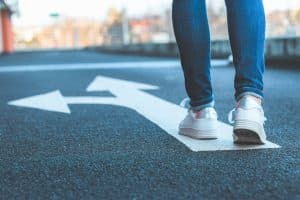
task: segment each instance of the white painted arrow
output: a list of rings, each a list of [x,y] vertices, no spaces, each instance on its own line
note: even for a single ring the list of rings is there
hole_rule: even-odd
[[[118,99],[109,97],[92,97],[87,96],[83,97],[64,97],[59,90],[58,90],[47,93],[30,97],[24,98],[17,100],[8,102],[9,105],[32,108],[48,111],[65,113],[67,114],[71,114],[71,112],[68,106],[70,104],[105,104],[120,105],[122,104],[118,103]]]
[[[10,105],[33,108],[50,111],[66,113],[71,113],[68,104],[106,104],[122,106],[133,109],[134,110],[149,120],[154,123],[188,147],[193,151],[204,151],[227,150],[241,150],[250,149],[273,148],[278,148],[279,146],[268,141],[265,145],[235,145],[232,141],[232,127],[224,123],[220,122],[218,124],[218,131],[219,139],[215,140],[195,140],[178,134],[178,125],[186,114],[186,109],[172,103],[159,98],[141,90],[158,89],[158,87],[156,86],[111,78],[102,76],[97,76],[93,82],[88,86],[87,91],[109,91],[117,97],[63,97],[59,90],[48,93],[9,102],[8,104]]]
[[[32,108],[44,110],[49,111],[67,113],[71,113],[71,112],[63,97],[60,92],[59,90],[51,92],[44,94],[38,95],[31,97],[24,98],[19,100],[8,102],[9,105],[13,105],[15,106]]]

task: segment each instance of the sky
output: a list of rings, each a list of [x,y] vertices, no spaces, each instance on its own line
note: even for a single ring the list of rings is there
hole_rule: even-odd
[[[14,24],[18,26],[37,26],[53,22],[49,14],[55,12],[60,14],[61,16],[82,17],[90,18],[100,20],[104,20],[108,9],[112,7],[120,8],[125,7],[127,11],[130,16],[136,16],[147,13],[159,13],[163,10],[171,6],[172,0],[87,0],[83,1],[65,0],[19,0],[20,15],[13,18]],[[300,8],[300,0],[264,0],[265,7],[267,12],[271,10],[277,9]],[[219,0],[222,4],[224,2]],[[209,0],[212,1],[217,1],[215,0]]]

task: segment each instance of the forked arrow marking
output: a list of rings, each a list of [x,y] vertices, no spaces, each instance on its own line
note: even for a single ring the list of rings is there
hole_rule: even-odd
[[[71,114],[71,110],[70,110],[68,105],[73,104],[103,104],[122,105],[118,102],[117,98],[107,97],[95,97],[91,96],[75,97],[64,97],[59,90],[56,90],[51,92],[43,94],[25,98],[18,100],[12,101],[8,103],[9,105],[32,108],[48,111],[65,113],[67,114]]]
[[[218,123],[219,139],[206,141],[196,140],[182,136],[178,134],[178,125],[185,115],[187,110],[175,104],[169,102],[141,90],[148,90],[159,89],[159,87],[151,85],[101,76],[97,76],[87,89],[88,92],[95,91],[109,91],[117,97],[94,97],[90,96],[78,97],[64,97],[59,90],[35,96],[9,102],[8,104],[21,107],[26,107],[55,112],[67,113],[70,114],[69,104],[106,104],[110,105],[123,106],[134,110],[146,118],[160,127],[181,142],[194,151],[236,150],[255,149],[266,148],[278,148],[279,146],[268,141],[265,145],[254,145],[240,146],[232,144],[232,127],[224,123],[220,122]]]

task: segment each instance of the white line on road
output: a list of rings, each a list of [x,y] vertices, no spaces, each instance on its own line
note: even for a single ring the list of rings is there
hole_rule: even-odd
[[[159,89],[159,87],[151,85],[101,76],[97,76],[87,88],[87,92],[96,91],[109,91],[116,97],[64,97],[59,90],[44,94],[12,101],[7,104],[22,107],[34,108],[42,110],[71,114],[68,104],[106,104],[126,107],[136,111],[153,123],[157,125],[186,146],[193,151],[205,151],[228,150],[241,150],[254,149],[279,148],[279,146],[268,141],[263,145],[234,145],[232,139],[232,126],[219,121],[218,126],[218,133],[219,139],[215,140],[195,140],[178,134],[178,125],[186,114],[187,110],[177,105],[162,99],[141,90]]]
[[[51,71],[67,71],[86,70],[109,69],[128,69],[133,68],[131,69],[139,68],[137,69],[148,68],[180,68],[180,62],[176,60],[170,60],[168,61],[150,61],[138,62],[140,61],[132,62],[119,62],[97,63],[90,63],[60,64],[56,64],[34,65],[30,65],[10,66],[6,66],[0,67],[0,73],[19,72],[28,72]],[[212,66],[225,66],[229,63],[225,60],[212,60]]]

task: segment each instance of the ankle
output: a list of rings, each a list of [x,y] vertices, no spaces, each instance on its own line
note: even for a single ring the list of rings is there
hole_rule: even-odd
[[[262,99],[258,97],[251,95],[246,95],[243,97],[237,102],[236,107],[240,107],[244,98],[248,98],[252,100],[255,100],[253,101],[259,105],[262,105]]]
[[[261,105],[262,103],[262,99],[255,96],[249,95],[250,98],[254,99],[257,103]]]

